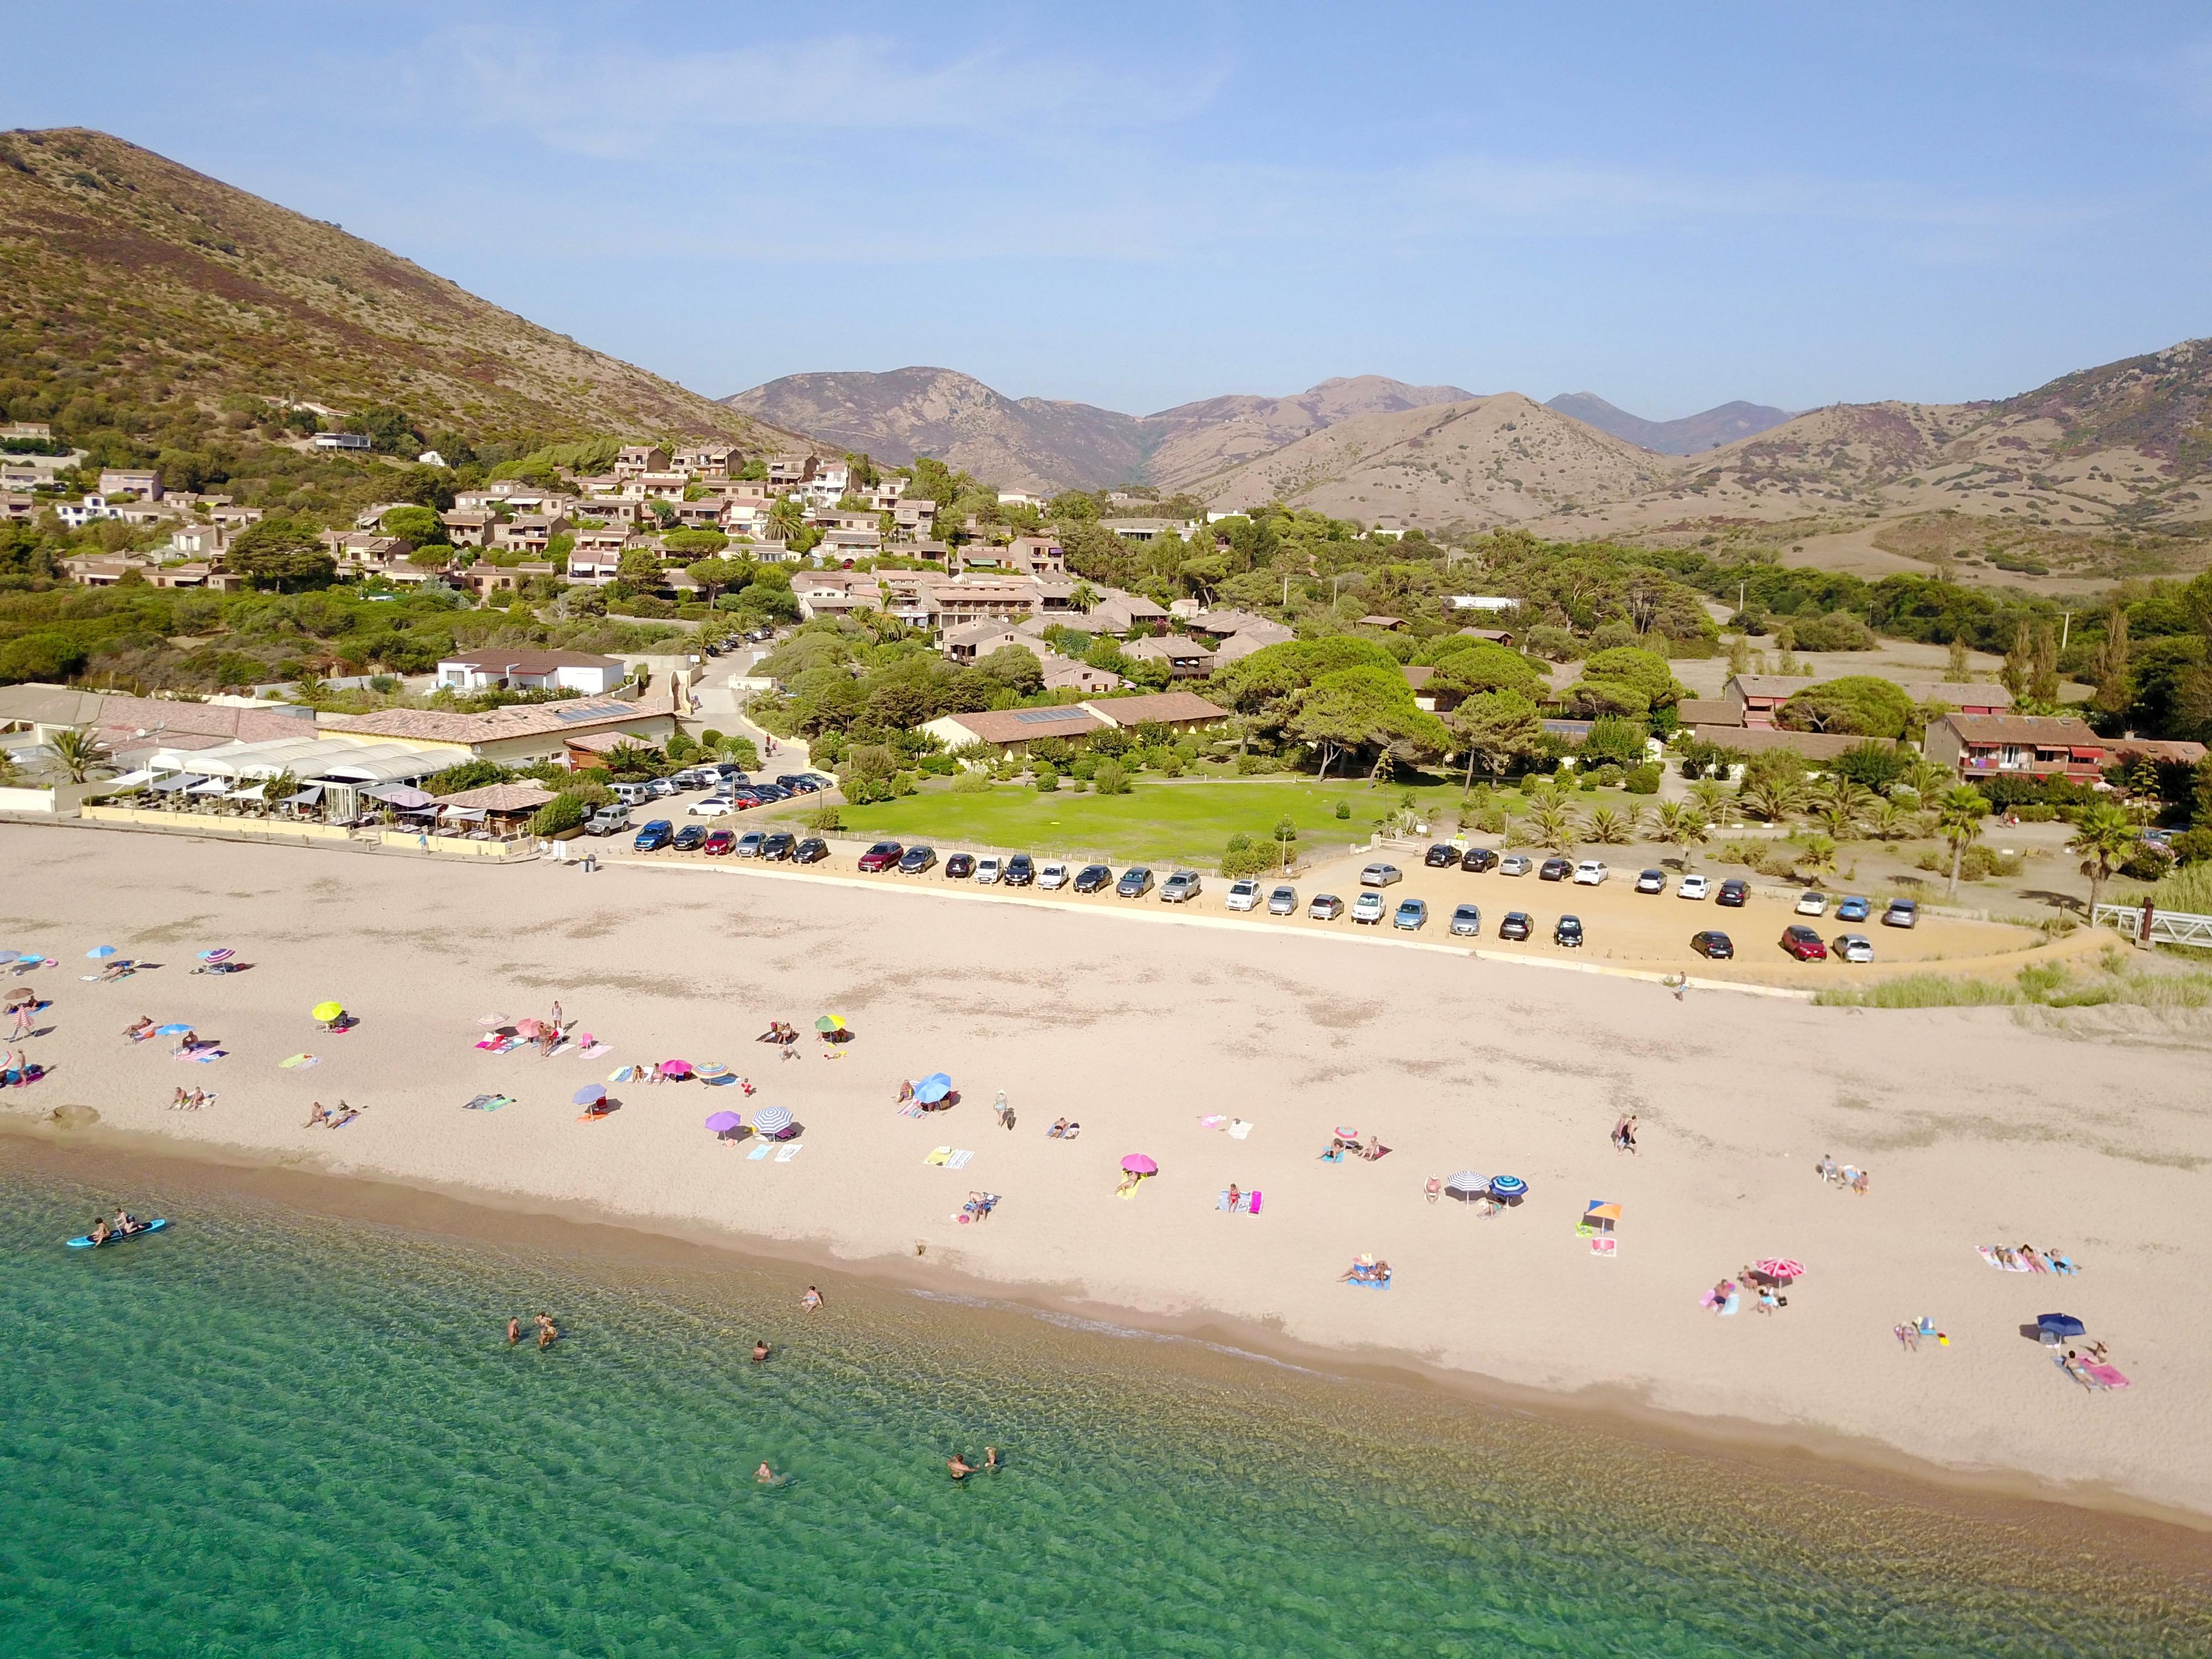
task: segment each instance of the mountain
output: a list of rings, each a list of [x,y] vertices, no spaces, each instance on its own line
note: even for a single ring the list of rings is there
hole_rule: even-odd
[[[409,411],[428,428],[473,439],[551,439],[601,433],[723,436],[774,447],[793,441],[711,400],[493,306],[388,251],[96,131],[60,129],[0,135],[0,381],[50,384],[57,365],[98,366],[102,396],[143,406],[179,397],[209,405],[230,394],[316,402],[343,410],[387,403]]]
[[[1204,400],[1139,417],[1076,403],[1029,398],[1012,400],[967,375],[940,368],[907,368],[886,373],[847,372],[788,375],[723,400],[732,407],[884,462],[903,465],[925,453],[1004,487],[1047,490],[1142,483],[1174,489],[1346,419],[1465,399],[1472,395],[1452,386],[1415,386],[1376,375],[1330,380],[1289,398],[1237,395]]]
[[[1489,528],[1579,510],[1585,502],[1620,501],[1661,487],[1672,473],[1672,464],[1522,396],[1510,392],[1395,412],[1354,416],[1192,486],[1216,508],[1249,507],[1276,499],[1367,524],[1384,520],[1435,529]]]
[[[1763,432],[1791,419],[1790,411],[1736,400],[1694,415],[1667,422],[1653,422],[1631,414],[1587,392],[1556,396],[1546,405],[1608,434],[1656,453],[1672,455],[1691,455]]]

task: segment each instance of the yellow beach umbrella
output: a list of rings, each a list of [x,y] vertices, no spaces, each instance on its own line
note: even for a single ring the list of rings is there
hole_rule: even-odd
[[[344,1012],[343,1005],[336,1001],[325,1001],[314,1006],[311,1017],[319,1022],[328,1023],[339,1018]]]

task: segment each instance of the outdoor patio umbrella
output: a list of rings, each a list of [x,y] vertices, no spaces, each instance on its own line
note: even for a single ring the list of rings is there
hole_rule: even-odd
[[[0,951],[0,966],[18,960],[18,953],[11,950]]]
[[[2039,1332],[2056,1337],[2075,1337],[2085,1334],[2086,1326],[2079,1318],[2063,1313],[2051,1313],[2039,1316],[2036,1322]]]
[[[1158,1166],[1150,1156],[1140,1154],[1133,1154],[1126,1157],[1121,1161],[1121,1167],[1125,1171],[1146,1176],[1157,1174]]]
[[[938,1073],[923,1079],[915,1087],[914,1098],[924,1103],[933,1103],[945,1098],[952,1090],[952,1082],[947,1074]]]
[[[311,1010],[311,1018],[319,1022],[327,1024],[340,1018],[344,1012],[343,1004],[333,1000],[327,1000],[318,1004]]]
[[[1356,1127],[1346,1126],[1337,1126],[1334,1129],[1334,1133],[1337,1138],[1347,1141],[1353,1141],[1358,1139],[1358,1133]]]
[[[1619,1203],[1589,1200],[1586,1207],[1584,1224],[1607,1231],[1621,1218],[1622,1207]]]
[[[1511,1176],[1493,1176],[1489,1184],[1489,1190],[1493,1196],[1503,1199],[1522,1196],[1527,1190],[1527,1183],[1521,1178]]]
[[[704,1120],[704,1127],[717,1133],[726,1133],[742,1126],[740,1115],[733,1111],[723,1110],[710,1115]]]
[[[606,1091],[605,1085],[598,1084],[591,1084],[578,1089],[571,1097],[574,1103],[587,1106],[598,1103],[605,1098]]]
[[[1783,1258],[1771,1258],[1759,1261],[1755,1265],[1759,1271],[1786,1281],[1803,1277],[1807,1270],[1802,1263],[1793,1259]]]
[[[723,1062],[705,1062],[696,1067],[697,1075],[702,1078],[718,1078],[727,1074],[731,1069]]]
[[[753,1126],[757,1133],[765,1136],[775,1136],[789,1128],[794,1121],[793,1115],[788,1109],[774,1106],[763,1109],[756,1115]]]

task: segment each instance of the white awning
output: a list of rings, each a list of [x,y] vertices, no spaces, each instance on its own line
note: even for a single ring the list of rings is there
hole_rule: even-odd
[[[236,800],[261,799],[265,793],[265,783],[258,783],[228,791],[225,798]]]
[[[315,803],[322,794],[324,786],[318,784],[310,784],[291,795],[286,797],[278,804],[284,805],[304,805]]]
[[[112,781],[109,787],[117,789],[125,789],[149,784],[156,775],[152,770],[142,769],[127,773]]]
[[[230,784],[228,780],[221,778],[209,778],[191,787],[186,793],[198,796],[214,796],[224,794],[228,791]]]
[[[441,815],[447,822],[480,822],[486,817],[486,811],[481,808],[447,807]]]

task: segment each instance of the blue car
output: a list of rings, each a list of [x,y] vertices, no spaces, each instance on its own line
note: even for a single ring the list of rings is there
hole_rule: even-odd
[[[1838,905],[1835,913],[1835,919],[1840,921],[1862,922],[1869,919],[1871,908],[1870,901],[1863,896],[1854,896],[1844,898]]]
[[[638,833],[634,840],[634,850],[642,852],[658,850],[669,845],[674,838],[674,827],[669,820],[658,819],[648,822]]]
[[[1401,902],[1393,915],[1393,928],[1416,932],[1425,926],[1429,915],[1425,901],[1418,898],[1408,898]]]

